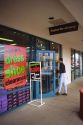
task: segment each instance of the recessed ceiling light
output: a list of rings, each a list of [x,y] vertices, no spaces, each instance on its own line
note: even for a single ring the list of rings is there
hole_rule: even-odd
[[[0,37],[0,40],[7,41],[13,42],[15,40],[4,38]]]

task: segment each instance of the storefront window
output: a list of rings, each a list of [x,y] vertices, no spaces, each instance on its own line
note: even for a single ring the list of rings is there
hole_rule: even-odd
[[[44,50],[49,49],[48,44],[49,44],[48,41],[45,40],[40,38],[37,38],[36,41],[36,50]]]
[[[82,60],[83,56],[82,58],[82,53],[80,53],[80,76],[82,76]]]
[[[78,78],[80,75],[80,52],[76,52],[75,55],[75,78]]]
[[[51,42],[50,45],[50,50],[52,50],[56,52],[56,59],[55,57],[56,63],[56,70],[55,68],[56,72],[55,70],[56,74],[56,86],[58,87],[59,78],[58,67],[58,62],[60,57],[62,57],[62,46],[61,45],[54,42]]]
[[[74,49],[72,49],[71,52],[71,79],[73,80],[81,76],[82,76],[82,60],[83,56],[82,58],[82,52],[78,51]]]
[[[58,63],[57,63],[60,56],[61,58],[62,49],[60,44],[44,39],[36,36],[30,35],[32,34],[27,34],[27,33],[16,30],[8,27],[2,26],[0,26],[0,32],[1,37],[7,38],[13,40],[13,42],[0,40],[0,43],[3,45],[11,45],[11,44],[16,46],[23,47],[26,49],[26,58],[27,74],[27,81],[30,81],[29,72],[29,62],[36,61],[36,54],[37,50],[45,50],[43,51],[48,50],[55,51],[56,55],[55,53],[56,57],[55,56],[56,60],[56,63],[55,72],[58,65]],[[53,76],[48,77],[44,77],[43,75],[42,81],[46,83],[44,84],[43,85],[43,93],[46,89],[47,91],[47,86],[45,85],[47,85],[46,81],[48,82],[48,91],[51,91],[53,88],[53,84],[52,84],[49,86],[50,83],[53,83],[52,79],[51,81],[52,77]],[[2,51],[0,51],[0,84],[2,84],[3,80],[3,71],[4,65],[2,68],[2,63],[3,63],[1,59],[2,59],[2,55],[3,55]],[[34,90],[33,94],[37,91],[35,87],[35,83],[33,86],[33,92]],[[58,84],[58,75],[56,74],[55,73],[56,77],[56,84]]]
[[[3,87],[4,74],[4,46],[0,44],[0,87]]]

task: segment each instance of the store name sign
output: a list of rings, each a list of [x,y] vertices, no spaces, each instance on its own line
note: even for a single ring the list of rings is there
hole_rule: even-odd
[[[35,81],[36,80],[40,80],[40,68],[41,70],[40,62],[30,62],[29,66],[30,68],[30,76],[31,80]]]
[[[49,27],[49,31],[50,35],[58,34],[63,33],[74,31],[77,31],[78,29],[78,24],[79,26],[78,22],[74,21],[76,22],[72,22],[64,24],[58,25],[53,27]]]
[[[5,45],[4,52],[4,85],[5,89],[11,89],[13,88],[22,86],[26,84],[26,49],[24,47],[20,47],[8,45]]]

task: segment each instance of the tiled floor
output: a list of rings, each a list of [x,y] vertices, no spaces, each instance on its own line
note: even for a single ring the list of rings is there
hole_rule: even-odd
[[[83,78],[81,78],[68,85],[68,96],[61,95],[54,97],[44,99],[45,105],[39,108],[28,104],[24,105],[21,107],[11,112],[7,113],[4,115],[0,116],[0,125],[83,125],[83,120],[81,120],[79,116],[80,102],[80,94],[79,89],[82,88],[83,88]]]

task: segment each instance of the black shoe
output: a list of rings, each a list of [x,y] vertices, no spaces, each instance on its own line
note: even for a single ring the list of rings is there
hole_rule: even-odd
[[[60,95],[59,91],[58,93],[57,91],[56,95]]]
[[[62,95],[66,95],[67,97],[67,93],[63,93]]]

